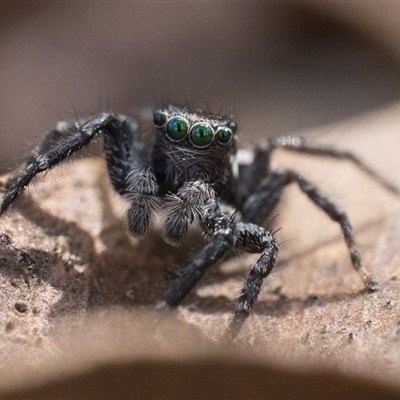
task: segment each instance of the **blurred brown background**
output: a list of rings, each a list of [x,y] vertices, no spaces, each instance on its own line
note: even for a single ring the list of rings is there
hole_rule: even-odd
[[[279,218],[281,250],[280,268],[267,281],[254,312],[238,338],[238,346],[223,353],[217,344],[232,315],[233,303],[251,263],[251,256],[229,260],[207,276],[174,316],[168,316],[163,324],[152,313],[154,304],[164,290],[161,271],[165,264],[184,264],[185,248],[162,253],[160,240],[130,241],[120,223],[118,207],[108,207],[109,187],[102,164],[84,159],[68,172],[42,180],[0,223],[0,233],[9,233],[15,249],[0,244],[1,288],[0,337],[2,382],[0,390],[14,385],[15,398],[194,398],[240,398],[246,397],[341,398],[398,398],[400,365],[399,201],[347,164],[304,158],[296,161],[287,155],[278,159],[309,176],[347,209],[364,257],[382,289],[373,295],[362,292],[361,283],[352,269],[338,227],[315,209],[295,187],[288,189],[284,211]],[[0,3],[0,166],[4,171],[15,165],[56,121],[106,110],[135,114],[144,106],[158,106],[169,99],[207,104],[215,111],[227,106],[238,112],[244,146],[266,135],[307,131],[322,141],[352,150],[399,186],[400,94],[400,3],[181,3],[177,2],[131,3]],[[28,252],[38,264],[30,286],[22,279],[18,249]],[[24,314],[15,309],[16,301],[25,301],[29,309]],[[396,389],[388,394],[378,382],[386,382]],[[113,364],[127,362],[127,374]]]
[[[256,135],[281,134],[327,124],[365,112],[397,100],[400,96],[400,49],[395,38],[399,30],[396,16],[400,15],[400,4],[356,4],[232,3],[182,3],[178,2],[132,3],[25,3],[0,3],[0,167],[8,168],[29,152],[29,145],[37,142],[45,130],[53,127],[56,121],[74,117],[74,108],[79,115],[93,114],[107,109],[130,114],[145,106],[154,107],[171,100],[207,103],[215,112],[226,105],[237,111],[247,143]]]

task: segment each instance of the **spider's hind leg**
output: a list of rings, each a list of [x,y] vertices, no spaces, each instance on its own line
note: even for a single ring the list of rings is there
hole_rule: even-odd
[[[24,160],[19,167],[14,169],[3,176],[1,176],[0,187],[2,189],[8,190],[12,188],[21,174],[21,171],[26,169],[35,159],[39,155],[44,153],[61,141],[66,139],[76,127],[76,123],[72,122],[62,121],[57,124],[56,128],[55,128],[47,133],[42,141],[39,145],[33,147],[31,155]]]
[[[400,194],[400,189],[386,179],[386,178],[369,166],[357,156],[351,152],[339,149],[329,146],[315,144],[308,140],[302,137],[292,136],[281,136],[273,138],[267,139],[262,142],[256,153],[259,153],[258,157],[268,157],[275,149],[280,148],[290,151],[305,154],[348,161],[350,162],[365,173],[372,179],[392,193],[396,194]]]
[[[260,185],[256,192],[250,196],[243,206],[242,212],[244,220],[255,223],[261,223],[268,216],[279,201],[283,188],[287,185],[293,182],[297,183],[302,192],[306,194],[312,202],[325,212],[331,219],[340,225],[345,241],[349,251],[352,264],[354,268],[360,275],[367,289],[372,291],[377,289],[377,284],[373,281],[362,260],[355,240],[354,233],[347,215],[341,207],[330,199],[313,183],[295,171],[287,170],[278,170],[270,174]]]
[[[111,121],[118,119],[114,114],[101,114],[85,122],[80,126],[77,124],[69,124],[65,132],[61,130],[53,130],[47,135],[39,149],[39,155],[29,158],[25,171],[16,179],[14,184],[4,197],[0,207],[0,215],[4,213],[9,207],[22,193],[34,177],[41,172],[49,170],[91,142],[94,136],[107,126]]]

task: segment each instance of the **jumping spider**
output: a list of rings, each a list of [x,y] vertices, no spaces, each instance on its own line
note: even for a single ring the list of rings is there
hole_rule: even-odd
[[[144,146],[136,121],[129,117],[107,113],[73,122],[62,122],[53,130],[48,133],[38,150],[38,154],[28,160],[25,171],[16,180],[3,199],[0,209],[0,214],[4,213],[38,173],[49,170],[88,144],[98,135],[102,133],[104,137],[104,148],[109,176],[115,190],[130,201],[130,207],[127,213],[127,224],[132,235],[141,236],[146,233],[154,215],[159,209],[163,210],[163,234],[166,241],[177,245],[184,239],[194,221],[199,223],[209,242],[194,258],[192,262],[167,292],[157,308],[177,307],[207,270],[219,262],[233,248],[260,254],[249,274],[237,302],[234,317],[224,337],[232,340],[250,313],[260,291],[263,280],[268,276],[276,264],[278,253],[278,245],[273,235],[261,226],[279,202],[283,188],[295,181],[301,190],[334,221],[340,225],[354,268],[360,275],[367,289],[375,290],[376,286],[361,259],[347,215],[342,209],[325,195],[317,186],[295,171],[286,169],[270,170],[270,154],[277,148],[331,158],[349,160],[390,191],[398,194],[398,190],[351,153],[329,147],[315,145],[300,137],[283,136],[263,140],[252,153],[253,161],[245,161],[241,155],[247,154],[236,150],[236,137],[237,125],[231,118],[197,110],[176,107],[171,105],[154,113],[155,137],[153,144]]]

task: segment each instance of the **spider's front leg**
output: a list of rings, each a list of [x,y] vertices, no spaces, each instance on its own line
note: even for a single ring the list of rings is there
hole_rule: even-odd
[[[91,142],[95,135],[108,126],[111,122],[115,121],[119,122],[118,117],[112,114],[102,114],[85,122],[81,125],[77,124],[70,124],[66,123],[67,131],[69,132],[64,132],[65,126],[59,132],[57,129],[50,132],[46,137],[42,145],[39,149],[40,154],[29,159],[26,169],[16,180],[14,184],[6,194],[0,207],[0,215],[4,213],[9,207],[22,193],[34,177],[41,172],[49,170]],[[51,144],[54,140],[55,144]]]
[[[253,266],[246,281],[236,304],[235,315],[224,335],[223,340],[230,341],[236,337],[241,327],[252,311],[252,308],[258,297],[264,280],[271,272],[276,265],[279,249],[276,241],[272,234],[261,227],[255,224],[239,222],[236,226],[236,247],[250,253],[261,253],[260,257],[256,261]]]
[[[164,229],[166,234],[173,233],[168,239],[181,240],[186,233],[192,217],[198,217],[203,228],[207,234],[211,238],[211,242],[207,245],[196,255],[191,263],[166,294],[162,302],[158,304],[157,308],[174,307],[178,306],[184,298],[201,278],[208,269],[218,263],[235,244],[236,239],[235,230],[235,224],[232,218],[222,213],[218,201],[215,196],[215,192],[210,188],[208,184],[202,181],[196,181],[187,183],[178,191],[177,195],[170,198],[169,211],[167,211],[167,216]],[[199,205],[203,205],[202,211]]]
[[[145,148],[141,140],[137,122],[127,117],[123,120],[113,121],[109,124],[107,133],[105,136],[104,147],[106,156],[108,171],[114,189],[121,195],[127,198],[130,202],[130,207],[127,213],[128,228],[133,235],[138,236],[145,234],[151,222],[152,216],[160,204],[160,200],[157,194],[159,187],[151,168],[150,162]]]
[[[206,205],[206,212],[201,219],[201,223],[207,233],[211,238],[211,242],[197,254],[191,263],[166,294],[163,301],[156,308],[177,307],[202,277],[208,269],[220,262],[230,249],[235,246],[242,250],[253,253],[262,253],[254,265],[245,284],[236,306],[235,316],[225,335],[225,339],[234,339],[243,323],[250,313],[253,305],[257,299],[264,279],[268,276],[276,263],[278,252],[278,246],[273,236],[262,227],[249,223],[234,222],[233,218],[223,213],[213,191],[209,189],[211,197]],[[184,209],[181,203],[180,210]]]

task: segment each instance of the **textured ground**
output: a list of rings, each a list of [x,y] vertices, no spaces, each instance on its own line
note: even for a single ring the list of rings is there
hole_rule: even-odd
[[[230,259],[209,273],[176,312],[164,315],[153,312],[153,306],[163,293],[171,276],[171,266],[183,267],[203,242],[196,232],[178,250],[163,243],[156,228],[142,241],[129,238],[121,223],[125,204],[112,192],[102,161],[97,159],[81,159],[56,170],[39,180],[0,222],[0,344],[2,355],[0,393],[18,390],[6,398],[79,398],[155,398],[202,397],[227,398],[260,397],[262,393],[271,397],[314,397],[381,398],[399,395],[400,351],[400,199],[386,191],[348,163],[325,160],[277,152],[274,159],[275,164],[296,168],[316,182],[348,211],[364,259],[381,288],[377,293],[366,293],[358,276],[353,270],[338,228],[302,195],[296,186],[288,188],[273,227],[283,227],[276,237],[281,243],[280,266],[265,284],[260,299],[233,346],[224,349],[218,342],[231,318],[235,299],[254,257],[246,255]],[[308,137],[354,151],[399,187],[400,108],[398,104],[388,109],[308,133]]]

